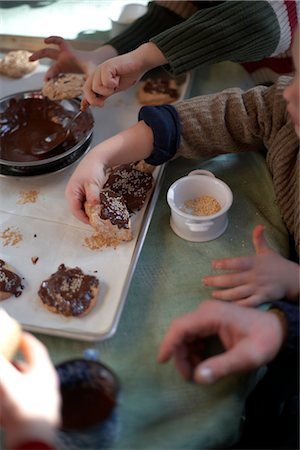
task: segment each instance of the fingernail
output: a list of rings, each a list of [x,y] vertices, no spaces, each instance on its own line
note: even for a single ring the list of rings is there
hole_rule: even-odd
[[[198,375],[201,380],[202,381],[206,383],[213,383],[214,381],[214,375],[212,369],[208,367],[201,367],[198,371]]]

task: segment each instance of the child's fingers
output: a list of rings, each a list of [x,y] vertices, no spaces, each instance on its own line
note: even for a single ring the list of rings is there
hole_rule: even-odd
[[[212,293],[212,297],[215,299],[229,301],[236,301],[247,298],[253,294],[254,290],[252,286],[250,285],[245,285],[241,286],[235,287],[231,289],[225,289],[214,291]]]
[[[98,184],[93,183],[89,183],[85,185],[85,187],[86,201],[90,204],[94,205],[99,203],[100,189],[98,185]]]
[[[243,271],[245,272],[232,273],[213,276],[207,276],[203,278],[203,282],[206,286],[227,287],[232,287],[244,285],[248,283],[250,278],[250,272],[248,271]]]
[[[264,226],[260,224],[255,227],[253,231],[252,237],[253,243],[256,253],[256,254],[260,254],[264,253],[269,250],[269,247],[266,240],[264,236],[264,231],[265,227]]]
[[[236,270],[243,271],[251,269],[253,265],[253,260],[255,259],[251,256],[244,256],[246,257],[229,258],[225,258],[217,260],[213,260],[212,263],[212,267],[215,269],[232,270]]]

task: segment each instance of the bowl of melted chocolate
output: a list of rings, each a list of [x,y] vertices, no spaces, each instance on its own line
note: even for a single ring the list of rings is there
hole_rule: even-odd
[[[18,93],[4,98],[0,101],[0,171],[1,175],[18,176],[28,176],[39,175],[64,169],[76,161],[89,150],[92,137],[94,119],[89,110],[82,114],[73,122],[69,132],[65,133],[66,123],[73,118],[80,109],[80,101],[76,99],[56,101],[52,101],[42,95],[41,91],[31,91]],[[67,135],[65,139],[53,148],[53,143],[48,143],[48,136],[59,137],[63,134]]]

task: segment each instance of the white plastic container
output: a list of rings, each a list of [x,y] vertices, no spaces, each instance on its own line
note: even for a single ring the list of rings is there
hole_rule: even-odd
[[[221,180],[215,177],[213,173],[209,171],[199,169],[191,172],[186,176],[179,179],[170,186],[167,195],[167,201],[171,209],[170,225],[173,231],[180,237],[186,240],[194,242],[206,242],[217,238],[226,230],[228,223],[228,211],[232,205],[233,197],[232,192],[228,185]],[[195,215],[186,211],[185,202],[198,198],[204,196],[209,196],[215,199],[219,204],[221,208],[218,212],[210,215]]]

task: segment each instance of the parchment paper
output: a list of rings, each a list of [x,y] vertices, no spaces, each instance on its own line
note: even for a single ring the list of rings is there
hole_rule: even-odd
[[[102,339],[109,336],[115,331],[120,312],[144,236],[141,230],[145,221],[149,222],[154,205],[147,207],[150,196],[142,210],[132,216],[132,223],[134,239],[130,242],[120,244],[117,249],[109,248],[93,251],[84,245],[84,239],[92,234],[92,228],[81,223],[71,215],[64,197],[65,186],[75,167],[75,164],[60,172],[33,177],[0,177],[0,234],[8,228],[22,235],[22,240],[15,245],[5,245],[5,239],[0,240],[0,257],[14,267],[19,275],[24,278],[24,291],[18,299],[13,297],[1,302],[1,306],[27,329],[44,333],[89,340]],[[97,276],[100,281],[100,294],[96,305],[88,315],[80,318],[68,318],[49,312],[40,301],[37,294],[41,282],[55,272],[61,263],[71,267],[79,266],[85,273]],[[105,108],[92,110],[95,122],[92,146],[136,122],[140,105],[137,100],[136,94],[137,86],[125,92],[117,94],[108,100]],[[47,65],[40,65],[35,72],[17,80],[1,76],[0,81],[1,97],[26,90],[41,89]],[[36,190],[37,195],[35,203],[22,203],[25,193]],[[185,94],[189,80],[181,88],[181,99]],[[155,181],[161,174],[161,168],[157,168],[154,173]],[[37,263],[33,264],[31,257],[39,257]]]

